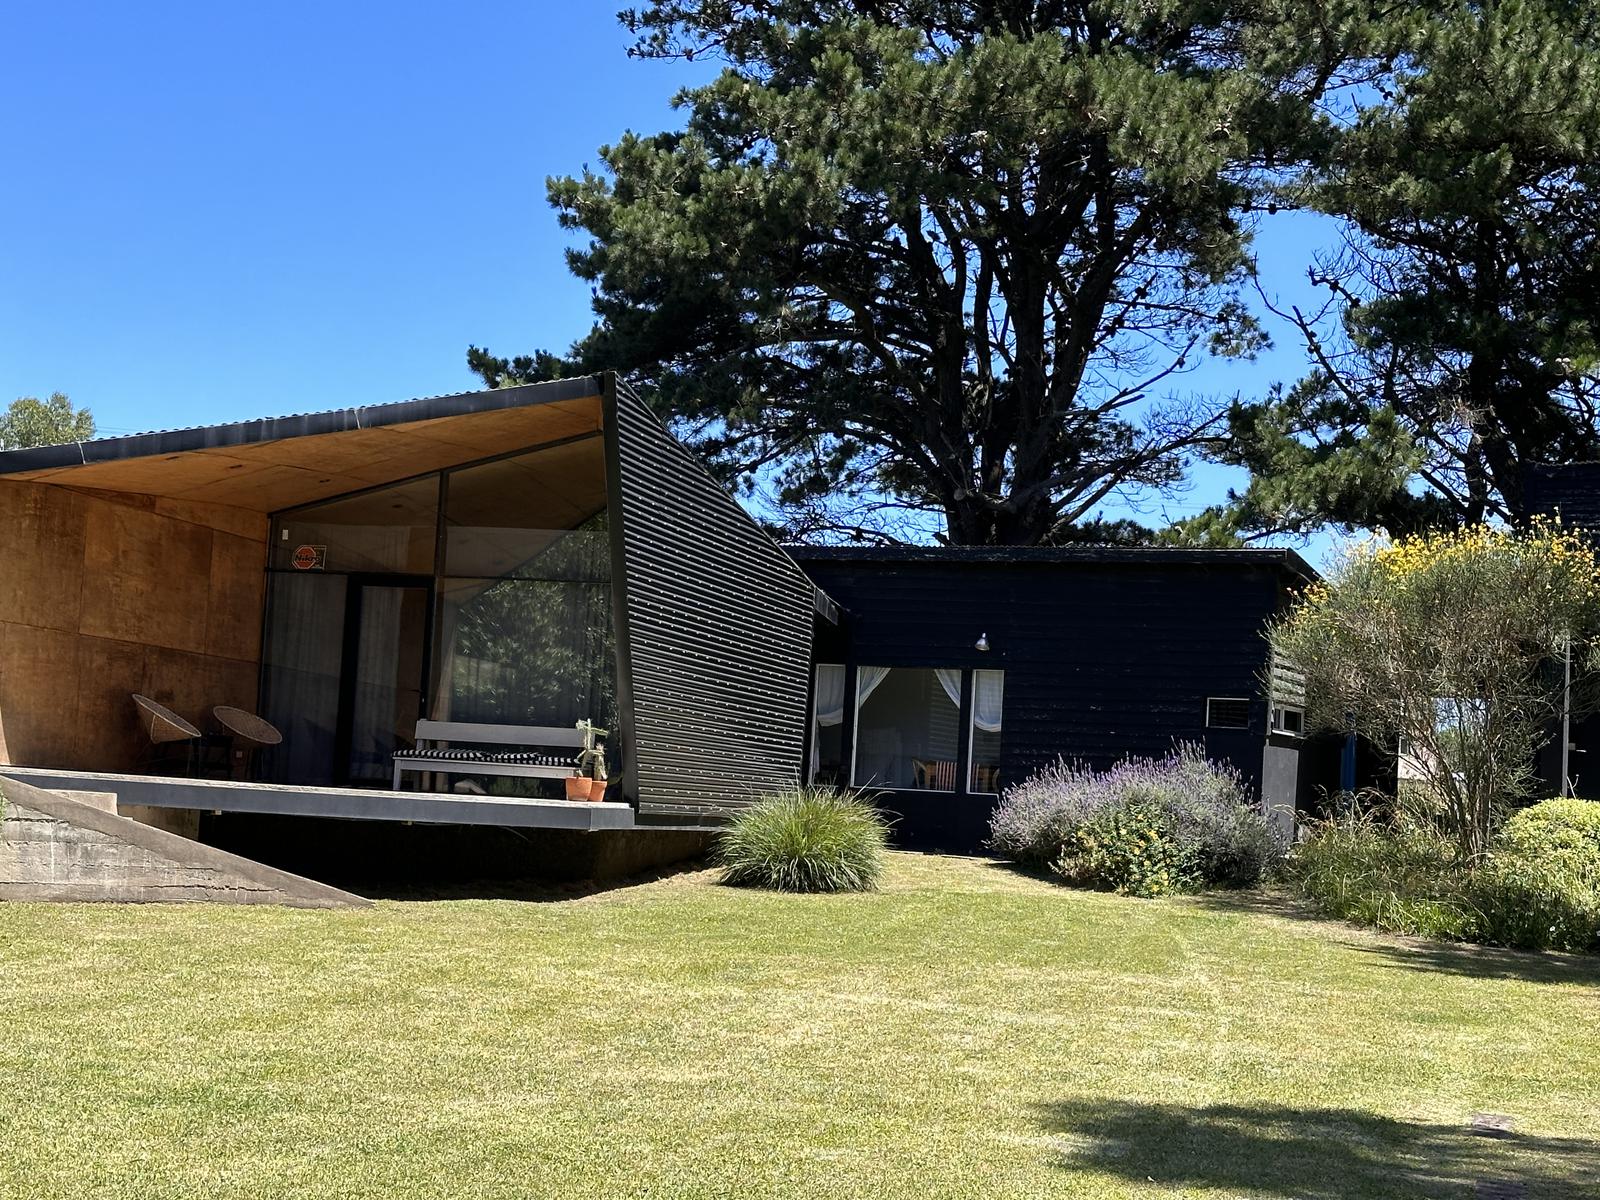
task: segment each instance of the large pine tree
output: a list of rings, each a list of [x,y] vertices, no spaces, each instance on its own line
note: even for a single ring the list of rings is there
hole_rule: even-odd
[[[1325,313],[1292,312],[1305,335],[1314,370],[1297,385],[1260,403],[1237,407],[1223,457],[1253,469],[1252,485],[1229,506],[1196,523],[1217,530],[1256,533],[1333,523],[1394,531],[1527,516],[1522,483],[1532,462],[1600,458],[1600,7],[1586,0],[1505,0],[1451,5],[1415,25],[1363,114],[1295,187],[1301,199],[1346,222],[1347,244],[1315,272],[1330,300]]]
[[[623,138],[601,151],[605,171],[551,180],[549,194],[565,226],[589,235],[569,264],[595,287],[596,329],[569,354],[504,359],[474,347],[468,360],[490,385],[611,366],[628,373],[729,478],[774,482],[792,533],[896,532],[896,518],[919,513],[954,543],[1041,544],[1107,533],[1092,514],[1120,488],[1168,486],[1181,478],[1188,456],[1222,431],[1223,404],[1186,394],[1181,377],[1203,354],[1249,355],[1261,337],[1239,294],[1250,270],[1246,213],[1329,142],[1331,124],[1320,107],[1368,32],[1358,0],[868,0],[665,0],[624,16],[644,57],[718,57],[726,68],[712,84],[683,92],[684,131]]]

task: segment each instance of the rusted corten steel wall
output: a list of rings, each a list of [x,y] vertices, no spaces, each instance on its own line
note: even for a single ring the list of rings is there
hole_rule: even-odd
[[[140,762],[149,744],[140,737],[130,695],[143,692],[194,720],[218,703],[249,707],[256,695],[267,527],[265,516],[215,504],[191,504],[152,496],[82,490],[50,483],[0,478],[0,763],[92,770],[126,770]]]

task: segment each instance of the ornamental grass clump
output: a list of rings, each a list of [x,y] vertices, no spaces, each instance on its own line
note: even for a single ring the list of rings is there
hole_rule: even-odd
[[[1162,759],[1132,758],[1103,773],[1061,761],[1006,791],[991,822],[990,847],[1023,866],[1049,870],[1071,884],[1139,896],[1156,896],[1208,886],[1247,886],[1257,883],[1280,851],[1237,770],[1208,760],[1199,745],[1183,744]]]
[[[713,858],[722,869],[722,883],[804,893],[867,891],[875,887],[882,874],[889,830],[880,812],[859,794],[816,787],[799,787],[763,797],[737,814],[719,836]]]

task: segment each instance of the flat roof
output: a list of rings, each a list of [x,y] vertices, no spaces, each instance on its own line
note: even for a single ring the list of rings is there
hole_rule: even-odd
[[[0,452],[0,477],[230,506],[263,513],[278,511],[514,451],[599,432],[605,376],[587,376],[535,384],[356,407]]]
[[[953,564],[979,566],[1109,564],[1151,566],[1272,567],[1310,581],[1320,576],[1295,550],[1280,548],[1227,548],[1131,547],[1089,545],[1054,547],[955,546],[821,546],[793,544],[784,547],[797,562],[854,562],[896,564]]]

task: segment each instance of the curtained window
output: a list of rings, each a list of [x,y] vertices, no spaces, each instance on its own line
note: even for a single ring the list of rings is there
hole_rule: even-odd
[[[1004,672],[997,670],[975,670],[973,674],[973,707],[970,733],[971,763],[969,790],[976,793],[997,793],[1001,790],[1000,763],[1003,700],[1004,692]]]
[[[843,758],[843,739],[845,700],[845,669],[843,665],[823,663],[816,667],[811,755],[811,780],[819,785],[836,786],[845,782]]]
[[[956,791],[956,766],[959,740],[960,672],[941,669],[861,666],[858,670],[854,782],[856,786],[941,791]]]

